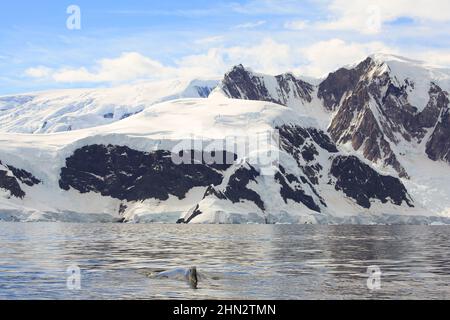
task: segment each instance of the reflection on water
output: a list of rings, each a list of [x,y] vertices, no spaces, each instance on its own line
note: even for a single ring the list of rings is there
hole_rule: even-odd
[[[63,224],[54,223],[28,224],[0,223],[0,299],[388,299],[392,298],[409,299],[450,299],[450,227],[404,226],[245,226],[177,225]],[[147,276],[146,270],[166,270],[197,265],[199,274],[199,286],[196,291],[179,279],[157,279]],[[67,290],[67,268],[75,264],[81,268],[81,291]],[[372,291],[367,288],[368,266],[378,266],[382,271],[381,290]]]

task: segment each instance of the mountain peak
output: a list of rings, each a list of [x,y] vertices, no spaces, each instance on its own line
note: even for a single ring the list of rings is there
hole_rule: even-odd
[[[244,69],[246,68],[242,65],[244,64],[240,64],[233,66],[232,70],[233,69]]]
[[[241,71],[248,71],[250,70],[243,65],[244,64],[238,64],[234,66],[233,66],[228,73],[232,72]]]
[[[377,73],[389,72],[402,86],[404,82],[414,83],[419,95],[427,97],[430,83],[435,83],[443,89],[448,91],[450,88],[450,69],[448,68],[432,65],[426,62],[412,59],[390,54],[384,54],[381,53],[368,56],[376,65]]]
[[[398,62],[411,64],[420,65],[424,65],[424,61],[415,60],[400,56],[392,54],[380,53],[376,53],[371,55],[370,54],[369,58],[376,62],[386,63],[393,62]]]
[[[370,55],[368,59],[370,59],[376,63],[385,66],[389,67],[392,71],[394,70],[401,73],[407,73],[411,76],[420,75],[420,77],[425,78],[430,77],[437,81],[442,80],[448,80],[450,77],[450,68],[431,64],[424,61],[412,59],[396,55],[390,54],[378,53]]]
[[[254,72],[250,69],[245,67],[241,64],[235,66],[225,75],[216,92],[221,92],[225,97],[236,99],[252,100],[272,102],[286,106],[293,105],[300,105],[311,102],[314,89],[312,85],[298,78],[291,72],[289,72],[275,76]]]

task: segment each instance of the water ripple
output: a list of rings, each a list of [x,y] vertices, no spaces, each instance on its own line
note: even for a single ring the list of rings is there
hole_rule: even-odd
[[[392,299],[450,299],[450,227],[401,226],[205,226],[94,224],[61,224],[55,223],[39,224],[0,223],[0,299]],[[142,271],[147,269],[162,270],[197,265],[201,279],[198,290],[193,290],[185,283],[172,279],[151,279]],[[67,287],[67,267],[77,265],[81,270],[81,290],[70,291]],[[373,292],[367,288],[368,266],[378,266],[381,270],[381,289]]]

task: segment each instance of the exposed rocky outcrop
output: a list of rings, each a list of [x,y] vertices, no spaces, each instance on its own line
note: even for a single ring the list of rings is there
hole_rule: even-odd
[[[311,102],[312,98],[312,93],[314,89],[312,85],[306,82],[296,78],[293,74],[289,73],[276,76],[272,76],[256,74],[246,69],[242,65],[238,65],[225,75],[219,87],[227,97],[237,99],[254,100],[271,102],[283,105],[288,105],[290,101],[307,102]]]
[[[391,199],[393,204],[401,206],[403,201],[412,207],[412,202],[405,188],[399,179],[389,176],[383,176],[356,157],[341,156],[336,146],[324,132],[316,129],[306,129],[296,126],[283,126],[278,128],[280,134],[281,148],[293,156],[304,175],[297,176],[286,172],[285,168],[281,167],[275,178],[281,186],[281,194],[285,202],[289,199],[303,204],[310,209],[317,212],[321,212],[321,207],[327,207],[326,203],[321,196],[321,187],[328,172],[324,172],[324,166],[328,167],[327,161],[331,161],[329,174],[338,179],[327,182],[335,185],[336,190],[343,190],[346,195],[356,200],[357,204],[365,208],[370,208],[370,199],[377,199],[384,203]],[[308,194],[304,190],[310,190],[313,192]]]
[[[442,160],[450,163],[450,110],[447,108],[441,117],[431,137],[426,146],[426,151],[430,159],[437,161],[438,160]]]
[[[334,143],[326,133],[318,129],[314,128],[308,128],[307,131],[314,142],[323,149],[324,149],[330,153],[337,153],[338,151],[336,144]]]
[[[234,204],[246,201],[254,203],[263,213],[265,209],[265,206],[263,201],[258,193],[248,187],[250,182],[258,183],[257,178],[261,175],[255,168],[247,163],[238,166],[230,177],[225,187],[221,189],[211,185],[206,191],[203,200],[210,198],[221,200],[229,201]],[[186,214],[184,218],[179,219],[177,223],[189,223],[196,217],[203,213],[198,203],[197,205]]]
[[[439,117],[445,110],[448,110],[449,102],[448,92],[442,90],[438,85],[432,83],[430,89],[429,93],[430,99],[426,107],[422,112],[417,115],[412,128],[410,131],[414,132],[415,130],[417,138],[423,138],[425,133],[421,128],[432,128],[438,123]]]
[[[371,208],[371,201],[378,200],[382,203],[389,202],[398,206],[406,205],[412,207],[413,202],[403,184],[398,178],[382,175],[356,157],[341,156],[337,147],[326,133],[315,128],[305,128],[293,125],[277,126],[280,136],[280,147],[295,159],[301,174],[289,172],[281,164],[273,179],[280,185],[280,196],[287,205],[289,201],[293,203],[302,204],[307,208],[318,213],[323,213],[323,209],[328,207],[326,202],[322,196],[322,186],[331,174],[332,178],[328,183],[334,185],[336,190],[343,191],[345,195],[355,200],[358,205],[367,209]],[[264,206],[259,194],[247,187],[250,181],[256,182],[257,172],[252,166],[239,168],[232,176],[226,188],[222,190],[212,186],[206,191],[204,199],[211,198],[237,203],[246,200],[253,202],[264,212]],[[188,223],[203,213],[202,205],[196,205],[179,223]],[[324,166],[330,168],[329,172],[324,170]]]
[[[1,170],[0,171],[0,189],[6,190],[10,192],[11,196],[23,199],[25,196],[25,192],[21,189],[20,185],[15,177],[9,176],[7,171]]]
[[[337,190],[341,190],[349,197],[355,199],[358,204],[365,208],[371,208],[371,200],[378,200],[384,203],[390,202],[398,206],[405,202],[408,206],[413,207],[412,201],[406,189],[400,180],[391,176],[382,176],[369,166],[361,162],[357,157],[351,156],[339,156],[334,159],[330,172],[331,175],[336,178],[335,186]]]
[[[298,165],[302,170],[311,186],[319,184],[319,179],[323,168],[322,165],[318,159],[319,153],[319,147],[329,153],[334,153],[338,152],[337,148],[328,136],[323,132],[314,128],[305,129],[298,126],[290,126],[286,125],[277,128],[279,132],[281,148],[290,154],[297,161]]]
[[[322,99],[326,108],[330,110],[333,110],[339,107],[341,101],[345,94],[354,90],[367,70],[372,61],[369,57],[363,62],[353,69],[342,68],[330,74],[319,86],[318,93],[318,97]]]
[[[41,183],[41,181],[33,176],[32,174],[22,169],[18,169],[12,166],[3,164],[0,160],[0,189],[4,190],[9,191],[10,195],[14,197],[23,199],[26,195],[22,188],[20,184],[22,183],[30,187]]]
[[[158,151],[150,153],[138,151],[123,146],[103,145],[90,145],[77,150],[73,155],[66,160],[66,167],[62,168],[60,178],[60,187],[65,190],[72,188],[83,193],[93,192],[121,200],[134,201],[140,201],[152,198],[162,200],[166,200],[172,195],[181,199],[185,197],[188,191],[195,187],[204,187],[221,184],[223,179],[223,172],[231,166],[226,164],[216,164],[208,165],[203,162],[193,162],[197,159],[203,159],[203,155],[188,151],[191,155],[193,164],[175,164],[172,160],[172,154],[167,151]],[[224,162],[229,155],[223,151]]]
[[[364,157],[373,162],[383,161],[385,165],[393,167],[398,172],[401,177],[408,177],[407,172],[400,163],[392,149],[382,128],[370,105],[370,96],[364,85],[347,99],[343,103],[333,120],[329,128],[330,134],[338,144],[346,144],[350,141],[354,150],[361,150]]]
[[[260,195],[254,191],[248,188],[248,184],[252,181],[257,183],[256,178],[261,174],[252,166],[247,164],[244,166],[242,166],[233,173],[228,182],[228,184],[224,193],[225,198],[230,200],[233,203],[238,203],[243,200],[247,200],[253,202],[263,211],[265,210],[264,202],[261,199]]]
[[[285,168],[281,167],[280,172],[276,172],[275,179],[281,186],[280,194],[287,204],[289,199],[297,203],[301,203],[311,210],[321,213],[320,207],[316,203],[313,197],[306,194],[303,188],[306,186],[312,187],[304,180],[302,181],[294,175],[290,174],[286,175]],[[326,205],[322,199],[322,204],[326,206]]]
[[[12,173],[14,177],[15,177],[21,182],[30,187],[34,186],[41,183],[41,181],[35,177],[30,173],[27,171],[22,169],[18,169],[12,166],[8,165],[7,167]]]
[[[405,141],[415,147],[422,143],[428,132],[436,127],[440,116],[448,107],[449,102],[447,93],[434,82],[429,82],[429,101],[426,106],[413,105],[410,95],[417,89],[413,80],[407,78],[403,79],[393,75],[389,65],[383,62],[372,58],[368,58],[352,70],[342,69],[330,75],[320,86],[319,95],[324,101],[326,107],[338,110],[329,127],[329,132],[334,141],[341,145],[350,142],[355,150],[361,150],[363,155],[372,162],[382,161],[385,165],[394,168],[401,177],[408,177],[408,174],[400,162],[399,155],[394,152],[393,146]],[[429,150],[434,149],[432,142],[428,142]],[[430,158],[437,157],[437,151],[436,155],[430,155]],[[440,136],[439,133],[431,136]]]

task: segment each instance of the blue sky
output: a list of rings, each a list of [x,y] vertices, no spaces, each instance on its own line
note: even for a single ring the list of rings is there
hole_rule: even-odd
[[[222,1],[208,0],[174,1],[145,1],[141,0],[113,1],[100,0],[92,1],[16,0],[2,4],[0,15],[0,94],[6,94],[60,88],[109,86],[125,83],[177,77],[217,77],[236,63],[242,63],[260,72],[275,73],[290,71],[305,76],[321,76],[340,66],[355,62],[374,52],[392,53],[429,61],[429,63],[450,66],[450,5],[448,0],[388,0],[248,0]],[[81,30],[70,30],[66,28],[67,8],[76,4],[81,10]]]

